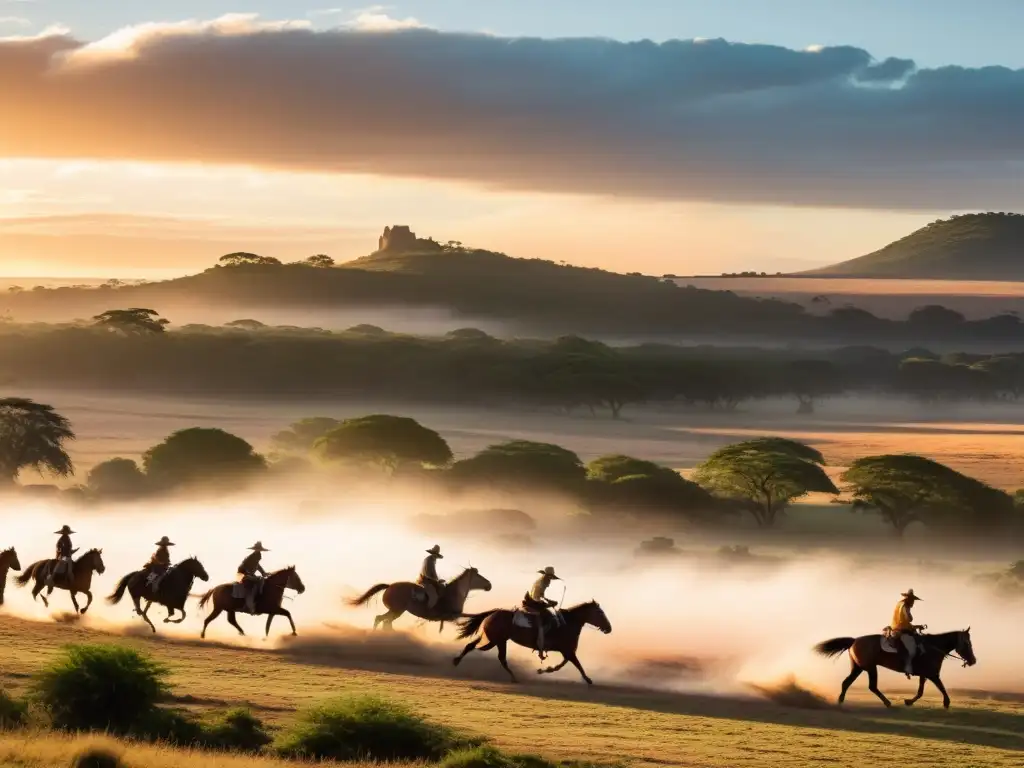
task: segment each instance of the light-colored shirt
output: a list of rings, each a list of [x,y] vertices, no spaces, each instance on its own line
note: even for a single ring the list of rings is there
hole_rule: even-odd
[[[897,631],[914,631],[913,618],[909,606],[905,600],[901,600],[897,605],[894,611],[891,628]]]
[[[552,579],[549,575],[544,574],[534,582],[529,592],[531,599],[538,601],[543,601],[546,599],[545,595],[547,590],[550,586]]]
[[[440,581],[436,570],[436,564],[437,556],[430,554],[424,560],[421,568],[420,577],[422,579],[427,580]]]

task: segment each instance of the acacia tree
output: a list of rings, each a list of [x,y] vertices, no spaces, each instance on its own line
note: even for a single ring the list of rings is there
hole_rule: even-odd
[[[592,506],[597,509],[640,509],[653,512],[661,511],[674,512],[690,515],[706,511],[714,505],[714,501],[707,491],[670,468],[648,461],[622,455],[609,455],[594,460],[587,465],[588,495]]]
[[[315,440],[313,448],[321,458],[328,461],[347,461],[377,464],[392,472],[404,464],[415,464],[438,467],[448,465],[452,459],[452,452],[446,441],[435,431],[425,427],[412,418],[381,414],[375,414],[344,421]]]
[[[87,478],[87,485],[89,490],[100,497],[116,497],[129,498],[141,495],[145,492],[147,478],[135,461],[127,458],[115,457],[94,466],[90,471]]]
[[[330,256],[323,254],[316,254],[305,259],[299,263],[309,266],[319,268],[329,268],[335,266],[335,261]]]
[[[73,462],[65,448],[65,443],[74,440],[75,436],[69,420],[55,411],[52,406],[38,403],[26,398],[2,398],[0,402],[0,484],[13,485],[22,469],[30,467],[40,472],[46,471],[64,478],[74,473]]]
[[[149,478],[159,486],[171,487],[200,482],[231,481],[248,476],[266,467],[266,462],[246,440],[220,429],[195,427],[174,432],[161,443],[149,449],[143,456],[143,464]]]
[[[988,529],[1009,519],[1013,509],[1013,499],[1005,493],[930,459],[913,455],[881,455],[856,459],[840,478],[852,496],[854,510],[877,512],[901,537],[909,526],[915,522],[931,525]]]
[[[141,335],[163,333],[169,321],[160,317],[158,312],[152,309],[140,308],[107,310],[93,318],[95,325],[129,335]]]
[[[798,414],[810,414],[814,412],[816,401],[828,396],[842,393],[841,377],[835,365],[828,360],[794,360],[787,365],[785,375],[785,387],[798,399]]]
[[[220,257],[218,264],[222,266],[232,267],[245,266],[257,266],[280,265],[280,260],[272,257],[262,256],[257,254],[246,252],[233,252]]]
[[[773,527],[780,513],[793,501],[811,492],[837,494],[838,490],[824,470],[825,461],[820,452],[802,443],[779,437],[762,437],[726,446],[716,451],[696,469],[694,479],[708,490],[739,501],[752,515],[759,527]]]

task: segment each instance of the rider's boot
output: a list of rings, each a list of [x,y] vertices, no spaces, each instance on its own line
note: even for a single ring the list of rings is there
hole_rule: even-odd
[[[537,650],[539,659],[542,662],[546,660],[543,618],[538,616]]]

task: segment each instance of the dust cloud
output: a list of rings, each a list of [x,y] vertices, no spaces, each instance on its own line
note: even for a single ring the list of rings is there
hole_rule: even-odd
[[[147,501],[120,507],[70,508],[44,499],[10,501],[0,512],[1,546],[15,545],[23,567],[52,554],[57,530],[66,522],[77,532],[73,539],[80,551],[102,546],[106,572],[94,580],[94,603],[83,625],[145,636],[149,631],[132,612],[130,600],[113,607],[104,601],[122,575],[140,567],[164,533],[176,542],[174,560],[197,555],[211,576],[209,584],[195,583],[194,594],[232,579],[237,565],[257,538],[270,550],[262,559],[268,570],[295,564],[307,590],[286,600],[300,632],[298,640],[287,638],[287,620],[276,618],[270,642],[262,639],[265,618],[238,617],[249,636],[241,639],[221,616],[211,625],[207,641],[274,650],[314,663],[334,663],[343,646],[346,665],[406,664],[451,674],[450,657],[462,647],[449,626],[423,625],[407,614],[395,624],[403,633],[393,637],[369,634],[374,615],[384,611],[375,600],[366,608],[350,608],[343,601],[379,582],[415,579],[425,549],[437,542],[446,556],[438,563],[442,577],[451,578],[471,564],[493,583],[492,592],[472,592],[466,611],[515,606],[542,567],[552,565],[563,578],[548,594],[566,605],[598,599],[614,627],[607,637],[588,627],[581,640],[580,658],[592,677],[603,682],[698,693],[757,695],[786,680],[832,699],[848,669],[845,657],[833,661],[814,656],[811,646],[827,638],[878,632],[888,621],[897,598],[910,586],[922,597],[914,616],[937,633],[971,626],[978,666],[963,670],[955,660],[947,663],[944,677],[952,688],[1018,691],[1024,684],[1015,638],[1021,627],[1020,613],[971,579],[981,565],[947,561],[922,562],[892,554],[871,556],[778,551],[773,562],[727,563],[713,557],[717,544],[695,538],[680,556],[637,558],[635,531],[598,535],[582,520],[541,518],[528,546],[510,546],[485,536],[426,535],[408,522],[422,513],[443,514],[465,506],[409,491],[369,494],[340,488],[311,500],[312,491],[254,492],[247,498]],[[49,611],[10,579],[3,613],[48,622],[71,607],[67,592],[55,592]],[[183,625],[161,624],[165,609],[155,605],[150,612],[162,636],[197,643],[204,613],[190,600]],[[466,657],[470,675],[485,679],[504,679],[493,653]],[[524,649],[512,648],[511,659],[526,672],[537,664]],[[885,672],[882,686],[906,686],[904,679]],[[558,677],[576,680],[570,666]]]

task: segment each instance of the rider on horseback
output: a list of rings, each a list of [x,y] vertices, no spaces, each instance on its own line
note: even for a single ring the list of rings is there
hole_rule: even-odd
[[[72,556],[75,551],[72,547],[70,535],[75,533],[68,525],[64,525],[56,534],[60,535],[56,547],[56,562],[47,575],[46,584],[50,593],[54,589],[56,575],[66,572],[66,577],[69,582],[73,579],[73,565]]]
[[[171,565],[171,561],[168,547],[176,545],[165,535],[156,543],[157,549],[153,554],[143,570],[147,578],[147,583],[154,595],[158,592],[159,586]]]
[[[243,587],[247,611],[251,614],[255,614],[255,598],[267,573],[261,565],[261,553],[269,550],[264,548],[261,542],[257,541],[255,545],[249,548],[252,552],[242,562],[237,568],[238,580]]]
[[[544,639],[544,626],[548,619],[553,618],[557,621],[559,617],[550,610],[557,606],[557,602],[546,598],[546,591],[550,586],[552,580],[560,580],[551,565],[538,572],[541,576],[534,583],[528,593],[524,595],[522,606],[525,611],[536,616],[537,628],[537,649],[540,660],[546,659]]]
[[[917,635],[918,630],[923,629],[922,625],[914,625],[911,609],[916,601],[922,599],[915,595],[913,589],[909,589],[906,593],[901,593],[901,599],[896,605],[890,630],[894,639],[902,642],[897,646],[897,653],[902,648],[904,652],[900,654],[904,660],[906,677],[910,679],[913,673],[913,661],[919,650]]]
[[[436,566],[436,559],[443,559],[439,545],[435,545],[426,551],[429,555],[424,559],[417,582],[424,590],[427,596],[427,608],[431,609],[435,607],[446,583],[438,577]]]

